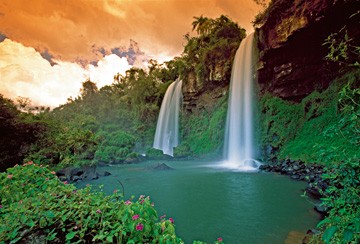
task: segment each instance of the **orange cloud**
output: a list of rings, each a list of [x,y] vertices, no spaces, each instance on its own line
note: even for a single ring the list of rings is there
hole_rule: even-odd
[[[227,15],[249,31],[252,31],[251,21],[260,8],[253,0],[134,0],[116,0],[90,1],[86,0],[68,1],[58,1],[36,0],[29,1],[13,0],[5,0],[0,2],[0,31],[12,40],[22,43],[26,46],[30,46],[41,52],[46,50],[58,60],[71,61],[98,61],[103,55],[93,47],[100,47],[110,50],[115,47],[127,46],[130,38],[138,42],[142,50],[147,54],[155,58],[159,55],[166,56],[178,55],[183,49],[183,35],[190,31],[193,17],[202,15],[214,18],[222,14]]]

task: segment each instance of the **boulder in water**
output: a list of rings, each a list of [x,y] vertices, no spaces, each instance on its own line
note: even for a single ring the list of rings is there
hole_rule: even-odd
[[[155,170],[172,170],[174,169],[170,167],[164,163],[160,163],[153,168]]]

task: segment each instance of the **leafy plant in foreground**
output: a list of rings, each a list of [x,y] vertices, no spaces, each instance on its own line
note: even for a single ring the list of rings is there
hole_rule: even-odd
[[[358,159],[353,159],[331,167],[327,168],[327,172],[323,176],[323,178],[329,180],[330,185],[325,192],[325,196],[322,200],[324,205],[330,209],[329,216],[319,223],[318,225],[322,230],[322,240],[326,243],[359,243],[360,239],[360,164]]]
[[[0,174],[0,243],[15,243],[20,242],[31,243],[45,241],[56,243],[183,243],[182,239],[176,236],[174,222],[172,218],[167,219],[163,216],[159,218],[152,202],[142,194],[137,201],[133,197],[125,201],[116,189],[111,195],[106,195],[100,191],[95,191],[89,186],[83,189],[77,189],[72,185],[59,181],[53,172],[41,165],[36,165],[32,161],[21,166],[17,165]],[[214,243],[222,243],[222,237]],[[193,243],[203,243],[198,240]]]
[[[2,220],[0,227],[0,239],[14,243],[27,238],[34,233],[40,233],[49,241],[54,241],[65,243],[83,242],[90,243],[166,243],[184,243],[175,235],[175,228],[171,219],[163,219],[159,220],[157,214],[149,197],[141,196],[138,200],[130,199],[125,201],[116,190],[111,196],[106,196],[100,191],[92,191],[90,186],[83,189],[77,189],[73,186],[60,182],[52,172],[44,167],[36,165],[31,162],[20,166],[10,168],[4,173],[0,174],[0,206],[0,216]]]

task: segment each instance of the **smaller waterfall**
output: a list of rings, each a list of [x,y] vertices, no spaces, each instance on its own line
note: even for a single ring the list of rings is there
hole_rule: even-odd
[[[224,146],[224,155],[226,160],[222,165],[226,167],[247,171],[255,170],[259,167],[260,163],[254,159],[254,138],[253,103],[254,91],[253,87],[254,82],[253,41],[253,34],[251,34],[242,41],[236,53],[232,69],[230,85],[230,91],[228,105],[228,110]]]
[[[179,111],[182,98],[182,80],[178,79],[168,87],[163,100],[161,106],[156,129],[153,146],[154,148],[162,150],[164,154],[169,154],[167,155],[173,156],[173,151],[174,147],[178,146],[179,142]]]

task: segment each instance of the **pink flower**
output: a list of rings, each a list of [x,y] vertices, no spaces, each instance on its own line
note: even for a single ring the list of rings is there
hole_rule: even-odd
[[[65,184],[68,184],[68,182],[66,181],[62,182]]]
[[[140,195],[139,199],[141,199],[145,198],[145,195]]]
[[[17,164],[13,167],[18,167],[20,165]]]
[[[139,222],[136,226],[136,230],[138,231],[142,231],[144,226],[140,223]]]
[[[57,172],[53,171],[50,173],[55,175],[56,173]]]
[[[222,242],[223,241],[222,237],[221,237],[217,238],[217,240],[218,242]]]
[[[14,176],[11,174],[10,174],[6,177],[9,179],[10,179]]]
[[[140,203],[142,204],[146,201],[144,199],[141,199]]]
[[[169,218],[169,220],[171,223],[175,223],[174,222],[173,218]]]
[[[166,215],[162,215],[161,217],[160,215],[160,219],[162,219],[166,217]]]
[[[29,165],[33,164],[33,162],[31,161],[29,161],[28,164]]]
[[[116,188],[113,192],[114,194],[118,192],[118,190]]]
[[[132,202],[130,200],[126,200],[128,201],[125,201],[125,205],[130,205]]]
[[[0,204],[0,209],[3,208],[2,204],[1,206]]]
[[[100,214],[102,212],[100,211],[102,210],[98,209],[97,208],[96,213]]]
[[[139,215],[136,215],[132,216],[132,219],[135,220],[139,218]]]
[[[44,179],[48,181],[50,179],[48,178]]]

